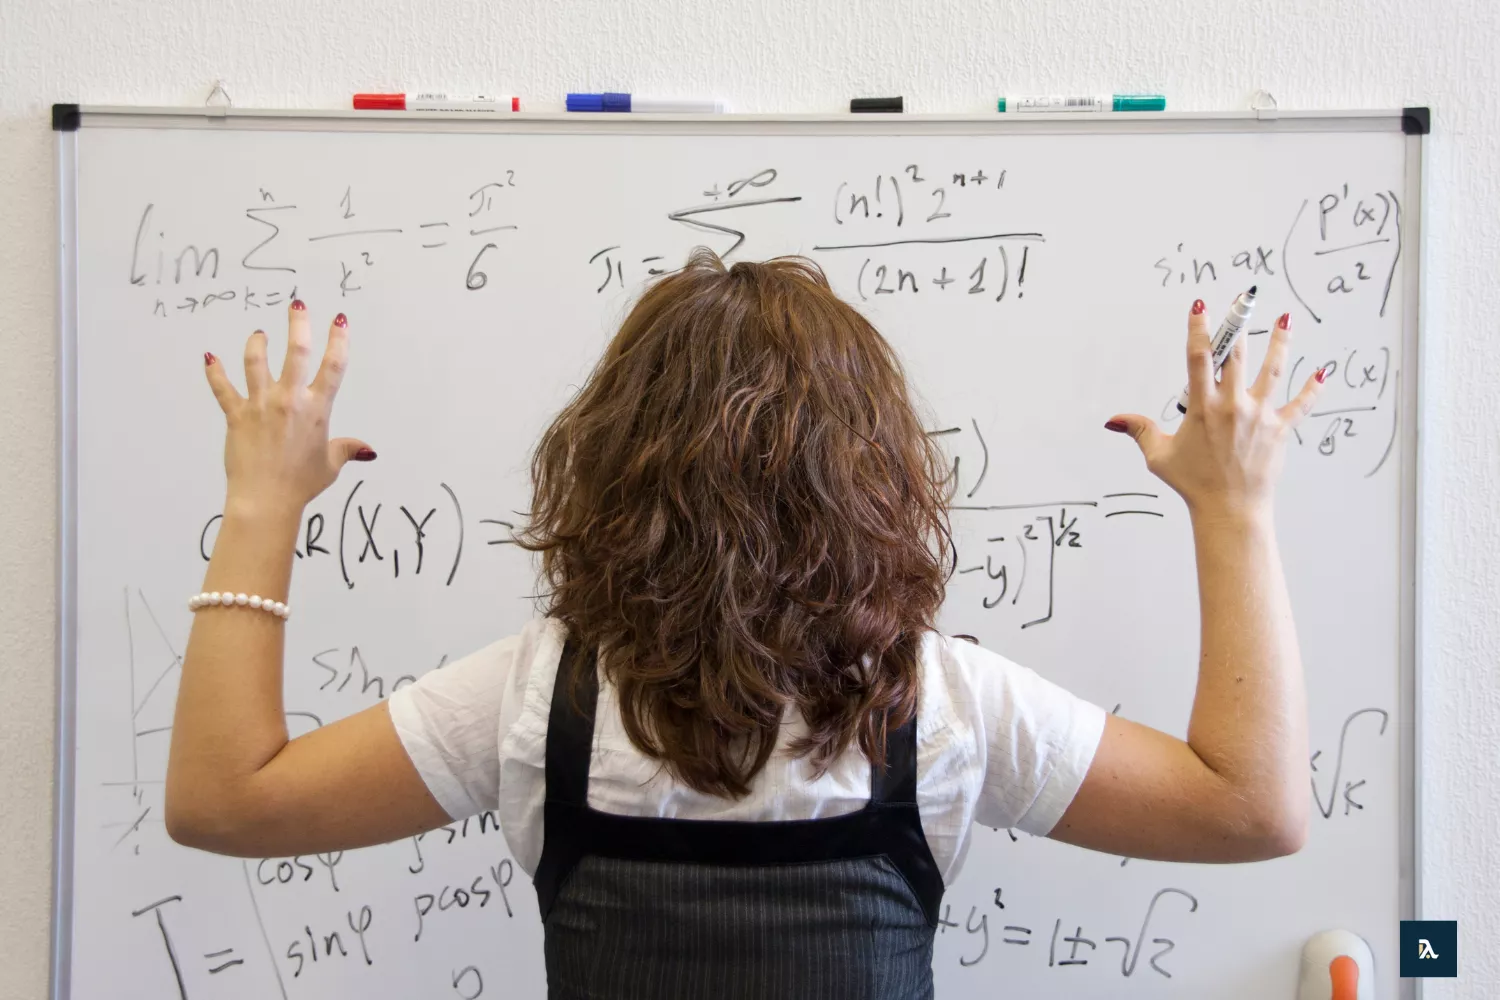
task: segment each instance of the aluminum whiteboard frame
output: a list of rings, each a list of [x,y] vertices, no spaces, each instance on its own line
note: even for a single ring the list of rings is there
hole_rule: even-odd
[[[1004,115],[840,114],[750,115],[664,115],[568,113],[499,113],[479,117],[466,113],[80,105],[77,129],[57,133],[59,239],[57,685],[55,751],[53,906],[50,996],[55,1000],[70,1000],[74,832],[74,742],[76,738],[77,408],[77,130],[90,127],[334,132],[699,135],[905,135],[1180,134],[1315,132],[1404,132],[1404,110],[1182,112]],[[1420,479],[1421,365],[1422,185],[1424,146],[1421,134],[1406,134],[1401,231],[1405,263],[1399,405],[1401,609],[1398,692],[1400,847],[1398,890],[1401,919],[1421,918],[1421,787],[1420,585],[1423,496]],[[1398,990],[1405,1000],[1421,998],[1423,980],[1403,979]]]
[[[56,629],[57,664],[54,751],[54,850],[52,880],[52,938],[50,979],[51,996],[57,1000],[70,1000],[74,825],[74,744],[76,728],[76,634],[77,430],[76,426],[77,268],[77,152],[76,133],[59,133],[57,167],[59,240],[58,251],[58,312],[59,330],[57,392],[58,491]]]

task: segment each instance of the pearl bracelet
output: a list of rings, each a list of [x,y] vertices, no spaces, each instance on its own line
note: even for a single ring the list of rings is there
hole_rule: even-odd
[[[189,599],[188,606],[190,611],[195,611],[208,606],[247,606],[251,608],[268,612],[284,620],[290,617],[290,609],[285,603],[263,598],[257,595],[248,595],[244,593],[216,592],[203,592]]]

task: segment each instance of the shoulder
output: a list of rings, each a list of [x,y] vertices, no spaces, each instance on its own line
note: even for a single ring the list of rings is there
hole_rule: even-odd
[[[980,738],[1011,740],[1022,729],[1040,734],[1069,728],[1082,703],[1076,696],[1031,669],[965,638],[929,633],[923,644],[923,698],[919,713],[919,733],[926,731],[928,726],[962,724],[973,728]]]
[[[983,694],[1010,671],[1023,669],[1011,661],[965,638],[930,632],[924,637],[921,653],[921,665],[923,673],[920,715],[944,718],[959,715],[970,715],[977,711]]]
[[[532,620],[514,639],[516,647],[512,654],[514,662],[512,688],[517,694],[517,709],[513,723],[508,727],[500,752],[501,758],[539,766],[544,759],[546,734],[557,671],[567,636],[566,626],[552,617]]]
[[[530,674],[539,663],[545,663],[554,639],[555,623],[548,619],[532,619],[519,632],[493,642],[432,670],[420,678],[414,686],[424,692],[455,694],[462,692],[477,694],[484,692],[497,693],[499,689],[520,690],[527,686]],[[562,648],[559,637],[554,661]]]
[[[919,765],[925,779],[946,787],[956,782],[970,792],[975,780],[975,768],[982,768],[988,726],[981,708],[976,682],[976,675],[986,668],[983,661],[969,655],[970,650],[984,652],[966,641],[930,631],[923,639],[921,650],[921,691],[918,708],[917,729]]]
[[[524,722],[539,666],[546,671],[550,655],[552,672],[561,646],[555,624],[542,620],[530,622],[518,633],[485,646],[453,662],[429,671],[414,683],[394,691],[388,702],[389,715],[402,745],[430,791],[451,818],[460,818],[495,807],[500,781],[501,747]]]
[[[527,677],[528,681],[539,672],[554,674],[567,636],[563,625],[555,619],[543,617],[529,620],[521,631],[486,648],[509,660],[509,670]]]
[[[559,658],[566,635],[565,628],[555,619],[542,617],[532,619],[525,624],[520,631],[479,650],[470,657],[498,664],[513,670],[529,671],[551,659],[553,668]]]
[[[482,744],[492,745],[527,715],[545,673],[544,707],[550,696],[551,681],[562,646],[562,629],[550,619],[536,619],[527,623],[519,632],[489,644],[423,675],[417,682],[394,691],[389,701],[391,716],[405,741],[421,740],[439,747],[446,742],[466,744],[483,751]]]

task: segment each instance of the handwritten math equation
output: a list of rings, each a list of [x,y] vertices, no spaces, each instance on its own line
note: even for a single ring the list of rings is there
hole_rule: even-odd
[[[1332,310],[1355,305],[1383,318],[1388,307],[1392,283],[1402,254],[1401,205],[1396,193],[1389,190],[1356,190],[1346,183],[1335,189],[1311,194],[1299,203],[1284,234],[1271,233],[1219,246],[1197,246],[1181,240],[1151,261],[1150,270],[1161,288],[1194,287],[1232,280],[1235,288],[1280,277],[1297,302],[1316,324],[1324,322]]]
[[[452,936],[475,915],[489,912],[506,921],[517,916],[513,896],[517,867],[504,848],[498,814],[488,811],[403,840],[367,849],[227,862],[214,884],[175,885],[169,872],[162,873],[160,890],[130,908],[128,918],[153,923],[164,980],[173,984],[178,1000],[247,988],[221,985],[250,974],[258,988],[272,982],[286,998],[303,987],[324,991],[346,974],[393,963],[410,964],[410,947],[435,935]],[[130,653],[124,660],[131,672],[129,715],[134,727],[129,754],[117,757],[130,771],[102,784],[124,804],[127,818],[101,824],[102,846],[119,858],[114,865],[154,865],[161,852],[175,851],[160,820],[174,684],[163,683],[182,666],[182,653],[168,632],[170,619],[138,589],[124,594]],[[434,991],[462,985],[467,996],[478,997],[483,987],[478,965],[444,971],[447,981],[433,983]],[[310,669],[346,672],[340,650],[328,650],[312,655]],[[287,711],[292,736],[324,723],[313,711]],[[254,934],[224,929],[235,925],[214,918],[236,910],[254,915]],[[434,868],[434,857],[456,853]],[[351,661],[360,659],[358,647],[348,650]],[[328,689],[332,676],[318,690]]]
[[[202,908],[221,913],[226,902],[221,896],[177,891],[130,910],[130,917],[155,922],[159,944],[158,960],[169,971],[179,1000],[198,994],[218,995],[217,977],[244,975],[266,964],[283,997],[304,982],[321,990],[343,980],[340,972],[412,961],[412,948],[433,935],[454,935],[471,916],[487,912],[511,921],[517,914],[509,892],[517,870],[511,857],[501,856],[496,864],[479,859],[473,878],[429,880],[425,850],[442,849],[500,832],[495,813],[488,812],[407,840],[416,862],[401,860],[398,844],[386,849],[366,849],[400,864],[391,874],[408,884],[375,900],[339,879],[339,866],[346,864],[346,852],[241,861],[239,879],[259,935],[251,942],[214,941],[207,952],[183,947],[184,939],[201,940],[213,921],[205,920]],[[476,965],[436,972],[435,988],[446,987],[471,1000],[483,994],[483,975]],[[308,891],[339,899],[333,907],[315,906],[316,918],[298,909]]]
[[[331,500],[338,514],[305,513],[294,555],[308,564],[335,566],[346,588],[353,590],[361,578],[377,573],[396,579],[417,580],[424,575],[441,580],[443,586],[451,587],[458,578],[467,550],[479,545],[484,550],[516,546],[520,515],[507,511],[496,512],[505,516],[468,516],[456,490],[446,482],[438,482],[436,491],[411,488],[394,503],[362,479],[355,481],[341,500]],[[208,517],[197,537],[199,555],[208,562],[222,514]]]
[[[132,246],[128,283],[146,291],[152,317],[164,318],[236,309],[246,313],[286,304],[296,297],[299,283],[336,280],[341,298],[355,295],[384,268],[395,278],[410,259],[402,253],[435,253],[449,263],[467,291],[479,291],[490,285],[491,262],[507,238],[520,228],[514,220],[517,182],[514,170],[505,169],[476,184],[445,218],[406,219],[380,208],[368,209],[356,188],[348,185],[336,204],[302,204],[282,199],[272,190],[260,187],[248,201],[241,233],[213,235],[189,228],[194,222],[167,224],[155,203],[146,203],[140,214]]]
[[[1316,356],[1303,353],[1294,356],[1283,382],[1281,404],[1289,402],[1312,372],[1324,367],[1330,372],[1317,406],[1294,431],[1294,444],[1336,464],[1354,463],[1368,479],[1384,468],[1394,452],[1400,421],[1400,371],[1394,368],[1391,347],[1381,345],[1338,349]],[[1181,420],[1174,395],[1162,405],[1160,421],[1169,426]],[[1251,336],[1261,336],[1270,330],[1249,330]]]
[[[440,482],[436,491],[410,488],[394,499],[357,479],[342,498],[329,501],[328,513],[318,509],[305,513],[295,552],[304,563],[338,575],[345,588],[353,591],[361,581],[382,577],[415,585],[424,578],[452,588],[472,550],[518,552],[516,533],[524,528],[521,515],[507,510],[486,518],[467,513],[454,487]],[[1114,492],[1090,498],[1005,504],[970,503],[988,469],[982,465],[975,486],[949,504],[955,515],[979,520],[985,533],[981,545],[966,545],[955,561],[957,580],[984,579],[982,606],[987,611],[1014,616],[1023,630],[1053,620],[1056,572],[1085,547],[1091,532],[1126,519],[1165,519],[1159,490]],[[314,665],[326,673],[325,687],[376,689],[378,698],[401,683],[399,677],[388,686],[369,670],[365,657],[356,646],[317,654]],[[222,513],[208,516],[195,538],[201,560],[208,562]],[[977,423],[970,428],[943,428],[929,433],[940,436],[967,433],[982,443]],[[950,483],[960,483],[963,457],[955,457]]]
[[[1298,357],[1290,369],[1286,391],[1288,400],[1307,373],[1326,366],[1330,375],[1319,407],[1309,414],[1304,424],[1295,430],[1297,446],[1314,446],[1318,455],[1332,459],[1343,454],[1359,454],[1368,465],[1365,478],[1371,477],[1387,463],[1394,449],[1399,425],[1399,399],[1400,371],[1392,371],[1392,355],[1389,346],[1349,349],[1315,363],[1305,356]],[[1370,439],[1372,443],[1366,447],[1361,437]]]
[[[1183,926],[1182,921],[1199,911],[1199,899],[1184,888],[1160,888],[1144,905],[1140,926],[1113,934],[1090,931],[1080,922],[1055,915],[1050,922],[1030,920],[1011,910],[1003,898],[1003,888],[994,888],[992,900],[970,906],[962,923],[953,917],[953,905],[945,903],[938,927],[940,938],[952,932],[963,937],[957,960],[961,968],[974,968],[986,962],[1042,963],[1063,975],[1077,974],[1091,965],[1128,979],[1139,973],[1172,979],[1170,956],[1177,948],[1175,939],[1165,936],[1163,928],[1173,924]]]
[[[861,301],[883,296],[943,295],[976,296],[995,303],[1023,296],[1034,243],[1046,242],[1041,232],[997,232],[992,223],[1003,207],[1006,171],[976,167],[930,176],[921,164],[909,164],[902,171],[836,184],[830,210],[834,226],[849,228],[853,242],[825,240],[810,248],[816,255],[836,255],[828,264],[838,271],[853,257],[840,251],[866,251],[853,273],[853,286]],[[667,212],[668,219],[690,229],[695,242],[708,237],[721,257],[729,258],[753,236],[752,223],[786,218],[776,208],[804,201],[803,194],[784,193],[776,186],[780,173],[767,167],[727,182],[713,181],[700,192],[707,202]],[[687,247],[631,247],[616,241],[593,251],[587,259],[594,272],[596,294],[619,290],[672,269],[670,251],[681,254]],[[976,227],[980,230],[955,234],[954,225]]]
[[[663,274],[675,268],[692,246],[707,240],[722,259],[729,259],[752,236],[751,223],[766,223],[785,218],[780,210],[804,200],[801,194],[787,194],[773,189],[781,174],[776,168],[762,168],[731,180],[715,179],[703,186],[699,197],[707,200],[667,212],[667,219],[679,227],[682,236],[669,247],[628,250],[620,243],[610,244],[591,253],[587,259],[597,282],[593,292],[602,294],[611,289],[622,290],[629,284]]]
[[[1368,781],[1354,770],[1345,757],[1352,736],[1366,744],[1385,736],[1389,721],[1389,712],[1379,707],[1367,707],[1356,710],[1347,716],[1341,726],[1337,746],[1327,758],[1323,749],[1314,750],[1310,759],[1312,793],[1317,812],[1325,821],[1334,818],[1337,810],[1343,808],[1337,814],[1346,817],[1359,814],[1366,808],[1360,797]]]
[[[1160,520],[1166,518],[1159,489],[1115,492],[1080,499],[988,504],[979,495],[990,473],[991,453],[979,421],[971,418],[968,426],[954,425],[928,431],[928,436],[941,440],[952,462],[948,476],[949,508],[955,518],[980,527],[982,542],[956,547],[954,581],[977,581],[980,592],[979,602],[983,611],[1007,617],[1022,630],[1053,622],[1056,611],[1056,579],[1060,568],[1079,558],[1094,530],[1136,519]]]
[[[1082,551],[1090,533],[1112,523],[1112,518],[1163,518],[1167,515],[1156,508],[1160,493],[1136,491],[1104,494],[1100,498],[997,505],[954,504],[952,510],[980,517],[984,532],[982,545],[968,545],[956,556],[956,577],[981,581],[980,606],[986,611],[1016,619],[1019,628],[1023,630],[1052,622],[1056,613],[1057,573]]]
[[[935,169],[913,162],[899,170],[838,182],[832,196],[832,220],[849,237],[819,242],[811,248],[818,255],[832,255],[829,265],[838,270],[852,264],[852,285],[860,300],[927,296],[999,303],[1022,298],[1035,246],[1046,242],[1042,232],[1003,225],[1011,205],[1006,196],[1007,169],[974,164],[958,168]]]

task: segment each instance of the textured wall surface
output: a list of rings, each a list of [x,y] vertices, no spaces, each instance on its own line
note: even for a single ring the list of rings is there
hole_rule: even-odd
[[[570,89],[621,89],[665,95],[718,94],[743,111],[833,111],[852,95],[906,94],[908,111],[984,111],[998,92],[1162,90],[1179,110],[1241,108],[1254,88],[1268,88],[1290,109],[1432,105],[1436,116],[1427,159],[1421,651],[1424,662],[1423,869],[1426,917],[1460,919],[1462,979],[1431,983],[1428,998],[1500,996],[1500,786],[1494,778],[1500,747],[1500,356],[1500,70],[1500,5],[1493,0],[1006,0],[769,0],[727,6],[683,0],[515,0],[495,3],[297,0],[6,0],[0,7],[0,608],[0,844],[0,998],[41,998],[47,987],[54,703],[55,470],[55,181],[50,102],[197,104],[220,76],[240,106],[341,106],[354,90],[439,88],[557,96]]]

